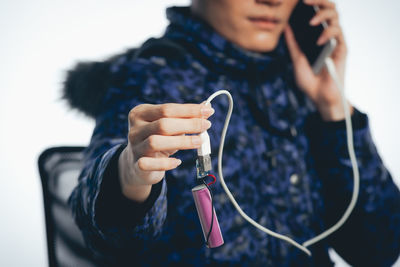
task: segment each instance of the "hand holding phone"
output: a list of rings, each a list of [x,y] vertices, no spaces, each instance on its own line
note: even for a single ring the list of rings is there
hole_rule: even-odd
[[[326,57],[331,57],[336,67],[341,84],[344,84],[344,75],[347,50],[342,31],[339,23],[337,10],[334,3],[328,0],[298,0],[300,1],[293,11],[287,27],[284,32],[286,41],[294,67],[294,73],[297,85],[313,101],[324,120],[332,121],[336,120],[340,120],[344,118],[340,92],[331,78],[328,72],[323,69]],[[324,44],[320,46],[316,43],[320,38]],[[311,24],[310,20],[317,21]]]

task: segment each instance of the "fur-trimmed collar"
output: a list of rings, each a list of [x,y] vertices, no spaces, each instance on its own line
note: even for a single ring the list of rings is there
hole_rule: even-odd
[[[110,67],[116,59],[123,55],[131,56],[135,53],[137,49],[129,49],[129,50],[121,54],[116,55],[104,61],[86,62],[78,62],[72,69],[67,72],[63,88],[62,96],[64,100],[66,100],[70,107],[77,109],[90,117],[96,117],[100,111],[102,98],[109,87],[110,77]]]

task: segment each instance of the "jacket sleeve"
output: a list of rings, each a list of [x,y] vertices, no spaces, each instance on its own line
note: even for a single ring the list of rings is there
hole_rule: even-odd
[[[371,137],[368,120],[366,115],[355,109],[352,119],[354,134],[354,146],[360,174],[360,190],[356,206],[348,220],[340,229],[328,238],[330,245],[349,263],[355,266],[391,266],[399,255],[400,251],[400,192],[394,183],[390,174],[383,164]],[[325,224],[328,228],[338,221],[343,214],[350,201],[353,188],[353,172],[347,148],[345,122],[324,122],[317,114],[312,120],[311,149],[315,159],[318,173],[321,178],[325,205]]]
[[[119,155],[126,145],[128,129],[128,112],[135,106],[142,103],[149,103],[150,99],[146,99],[142,94],[143,90],[151,90],[154,83],[151,77],[144,74],[139,70],[135,69],[135,76],[131,72],[118,69],[115,77],[117,86],[113,86],[108,90],[104,100],[102,110],[96,118],[96,125],[89,145],[86,150],[84,167],[79,178],[79,183],[70,196],[69,203],[72,209],[73,216],[83,235],[85,242],[96,258],[115,263],[119,259],[129,256],[133,256],[133,252],[139,253],[145,246],[146,241],[156,239],[161,232],[165,221],[167,212],[166,183],[164,179],[159,183],[153,186],[149,197],[145,203],[139,205],[123,196],[121,192],[118,176],[118,161]]]

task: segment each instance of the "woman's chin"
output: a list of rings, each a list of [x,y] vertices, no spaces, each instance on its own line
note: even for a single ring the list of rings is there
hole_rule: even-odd
[[[245,39],[245,38],[241,39],[237,44],[241,47],[249,51],[261,53],[269,52],[274,50],[278,44],[279,38],[274,36],[270,36],[273,34],[263,34],[261,35],[255,36],[252,38]]]

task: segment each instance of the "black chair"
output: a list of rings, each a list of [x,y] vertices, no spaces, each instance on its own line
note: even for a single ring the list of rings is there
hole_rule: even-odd
[[[43,191],[47,238],[49,267],[68,266],[90,267],[96,266],[85,246],[81,233],[74,221],[69,207],[67,202],[69,196],[73,189],[77,184],[77,180],[82,167],[83,151],[85,147],[54,147],[48,149],[41,153],[38,162]]]

